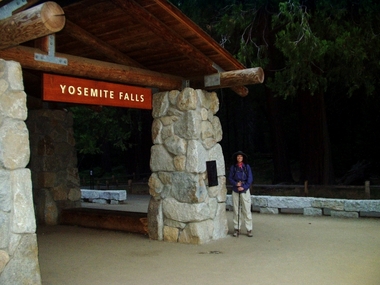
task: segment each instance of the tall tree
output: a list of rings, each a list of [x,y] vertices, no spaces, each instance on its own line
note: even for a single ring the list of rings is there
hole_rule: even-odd
[[[277,30],[273,29],[271,24],[273,15],[275,15],[278,8],[269,1],[257,1],[252,4],[246,4],[242,1],[228,6],[221,10],[222,14],[218,23],[216,23],[215,28],[220,35],[220,42],[227,49],[235,53],[239,60],[248,67],[255,67],[260,66],[264,68],[266,78],[273,78],[276,71],[280,70],[284,65],[284,60],[282,55],[275,46],[276,36]],[[264,91],[266,99],[266,113],[269,124],[272,141],[273,168],[274,170],[272,183],[289,182],[293,182],[288,154],[288,148],[284,123],[284,116],[286,103],[266,82],[264,85]],[[259,96],[255,94],[253,96]]]
[[[286,150],[281,129],[281,121],[279,108],[281,104],[279,97],[289,99],[294,97],[299,106],[300,144],[301,180],[307,180],[314,184],[327,184],[334,183],[334,176],[325,101],[327,97],[335,96],[331,87],[337,84],[344,86],[347,98],[358,92],[364,92],[368,95],[373,94],[378,83],[379,69],[379,35],[380,31],[379,4],[370,0],[357,2],[345,0],[325,1],[300,1],[296,0],[284,1],[270,1],[259,0],[254,3],[234,3],[225,10],[217,26],[221,41],[229,50],[234,51],[239,43],[237,57],[248,66],[262,66],[266,72],[267,104],[273,132],[275,173],[275,181],[287,179],[287,166]]]

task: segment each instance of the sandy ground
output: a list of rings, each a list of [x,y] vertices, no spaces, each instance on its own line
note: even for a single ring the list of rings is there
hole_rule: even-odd
[[[38,226],[39,261],[43,285],[56,285],[65,284],[76,285],[158,284],[287,284],[380,285],[380,219],[363,218],[359,219],[343,219],[327,217],[307,217],[300,215],[275,215],[253,214],[254,237],[250,238],[242,234],[238,239],[231,236],[202,245],[191,245],[149,240],[147,236],[122,232],[93,229],[71,226]],[[232,233],[232,212],[227,212],[230,231]]]

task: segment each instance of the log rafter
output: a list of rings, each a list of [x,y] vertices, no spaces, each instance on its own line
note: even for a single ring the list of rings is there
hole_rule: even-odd
[[[64,30],[66,32],[72,37],[81,42],[95,49],[102,54],[117,64],[121,64],[133,67],[144,68],[143,66],[129,57],[125,55],[117,49],[114,48],[100,39],[96,37],[90,33],[86,31],[71,21],[66,19],[66,24]]]
[[[211,74],[215,72],[215,68],[213,66],[214,63],[200,51],[190,44],[174,31],[168,27],[133,0],[128,1],[118,0],[112,0],[113,3],[119,7],[139,21],[143,23],[150,28],[153,32],[161,35],[165,40],[174,44],[186,55],[192,60],[199,63],[207,68],[207,71]],[[241,96],[246,96],[248,93],[248,89],[244,86],[234,86],[230,88]]]
[[[225,59],[228,59],[231,64],[237,69],[245,69],[246,67],[242,64],[233,58],[227,56],[228,52],[221,46],[217,42],[213,40],[211,36],[205,32],[197,25],[194,22],[187,18],[181,17],[180,11],[166,0],[152,0],[163,9],[177,20],[190,29],[196,31],[197,35],[203,38],[207,44],[211,46],[212,48],[216,50],[221,54],[226,55]]]

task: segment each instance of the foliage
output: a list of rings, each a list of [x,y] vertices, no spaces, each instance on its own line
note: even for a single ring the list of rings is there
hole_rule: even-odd
[[[201,20],[209,27],[207,31],[223,46],[248,67],[263,66],[266,77],[264,85],[266,93],[286,99],[292,104],[281,104],[286,108],[290,108],[280,121],[286,129],[286,134],[292,133],[292,149],[297,149],[296,129],[298,124],[305,122],[314,124],[318,122],[301,117],[294,105],[299,104],[298,108],[314,108],[310,100],[309,105],[305,105],[299,100],[300,94],[311,96],[322,96],[326,105],[327,125],[331,134],[331,142],[333,153],[333,161],[340,175],[358,161],[363,159],[380,160],[380,155],[375,144],[378,139],[377,130],[379,117],[375,111],[380,107],[378,97],[380,62],[380,4],[372,0],[355,1],[349,0],[287,0],[223,1],[219,4],[214,1],[203,1],[189,0],[194,3],[206,2],[215,4],[215,10]],[[236,133],[236,127],[231,122],[233,116],[221,107],[221,120],[224,126],[228,126],[224,133],[228,140],[228,149],[234,149],[231,143],[239,144],[242,140]],[[307,134],[302,135],[310,138],[301,144],[311,149],[319,149],[330,144],[328,139],[318,141],[311,139]],[[254,109],[255,113],[266,108],[265,103],[254,99],[251,103],[245,102],[246,109]],[[227,105],[241,114],[238,102],[228,99]],[[192,10],[183,11],[192,18],[198,12],[195,5]],[[313,133],[317,131],[313,126],[323,130],[321,126],[314,125],[303,129]],[[324,110],[322,106],[319,114],[312,112],[318,121],[323,115]],[[308,158],[309,162],[322,163],[315,158]],[[253,96],[263,98],[261,91]],[[302,112],[303,117],[308,114],[307,109]],[[250,107],[246,103],[260,105]],[[235,134],[236,140],[230,139]],[[300,132],[297,138],[302,139]],[[258,144],[255,140],[256,152]],[[324,131],[324,137],[329,134]],[[272,114],[267,113],[269,119]]]
[[[219,34],[220,42],[226,42],[235,41],[235,47],[230,45],[225,47],[232,52],[240,44],[236,55],[240,61],[249,66],[257,66],[268,67],[269,61],[275,61],[276,69],[275,76],[267,81],[268,87],[283,97],[295,96],[299,90],[310,90],[312,95],[316,92],[325,91],[332,82],[343,82],[349,95],[363,86],[367,94],[373,94],[379,74],[379,57],[380,9],[380,5],[371,0],[358,2],[344,0],[326,1],[301,1],[297,0],[283,1],[270,1],[260,0],[246,4],[242,1],[238,4],[231,5],[220,11],[226,13],[221,15],[215,27]],[[275,48],[278,54],[268,53],[269,48]],[[270,40],[275,34],[275,43]]]
[[[79,153],[84,154],[98,154],[103,152],[103,148],[106,143],[111,143],[113,147],[122,151],[125,151],[132,146],[129,140],[133,126],[131,114],[131,110],[111,107],[102,107],[100,112],[94,110],[90,108],[82,106],[75,106],[70,109],[73,113],[76,144]]]

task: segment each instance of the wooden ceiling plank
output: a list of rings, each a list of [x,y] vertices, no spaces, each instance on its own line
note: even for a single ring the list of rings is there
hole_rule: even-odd
[[[146,26],[150,28],[153,32],[160,35],[166,41],[171,43],[177,47],[180,51],[195,61],[200,61],[204,66],[208,67],[212,67],[212,61],[205,57],[203,53],[198,50],[183,39],[153,15],[149,13],[133,0],[129,1],[117,0],[113,0],[111,1],[121,8],[127,13],[131,15],[136,19],[141,22]]]
[[[158,38],[153,34],[149,32],[144,33],[140,34],[130,33],[127,38],[122,35],[118,36],[114,33],[114,38],[108,35],[101,35],[102,39],[107,42],[114,46],[117,46],[120,51],[125,52],[133,51],[137,50],[141,50],[142,48],[156,46],[156,50],[158,46],[163,46],[166,44],[162,40]]]
[[[183,17],[183,13],[177,8],[172,4],[165,0],[152,0],[164,10],[168,14],[172,16],[179,22],[186,26],[188,30],[194,31],[197,35],[199,37],[203,39],[205,43],[209,44],[217,53],[224,55],[224,60],[228,61],[237,69],[243,69],[247,68],[238,61],[232,57],[230,53],[222,47],[209,35],[191,20],[187,17]]]
[[[143,66],[131,58],[127,56],[118,50],[114,48],[105,42],[94,36],[77,25],[70,21],[66,22],[65,30],[70,36],[83,43],[91,47],[98,52],[102,53],[103,55],[116,63],[130,66],[135,67],[144,68]]]
[[[132,16],[139,21],[156,33],[160,35],[162,38],[176,46],[179,51],[182,52],[195,62],[198,62],[203,65],[209,74],[215,72],[212,61],[208,58],[201,52],[168,27],[133,0],[126,1],[120,0],[111,0],[115,5],[123,9],[127,13]],[[238,86],[230,88],[241,96],[248,96],[248,89],[243,86]],[[210,36],[208,40],[214,41]],[[184,18],[182,12],[180,18]],[[188,21],[190,23],[194,23],[189,20]],[[173,5],[172,8],[176,8]],[[197,28],[202,31],[199,27]]]

